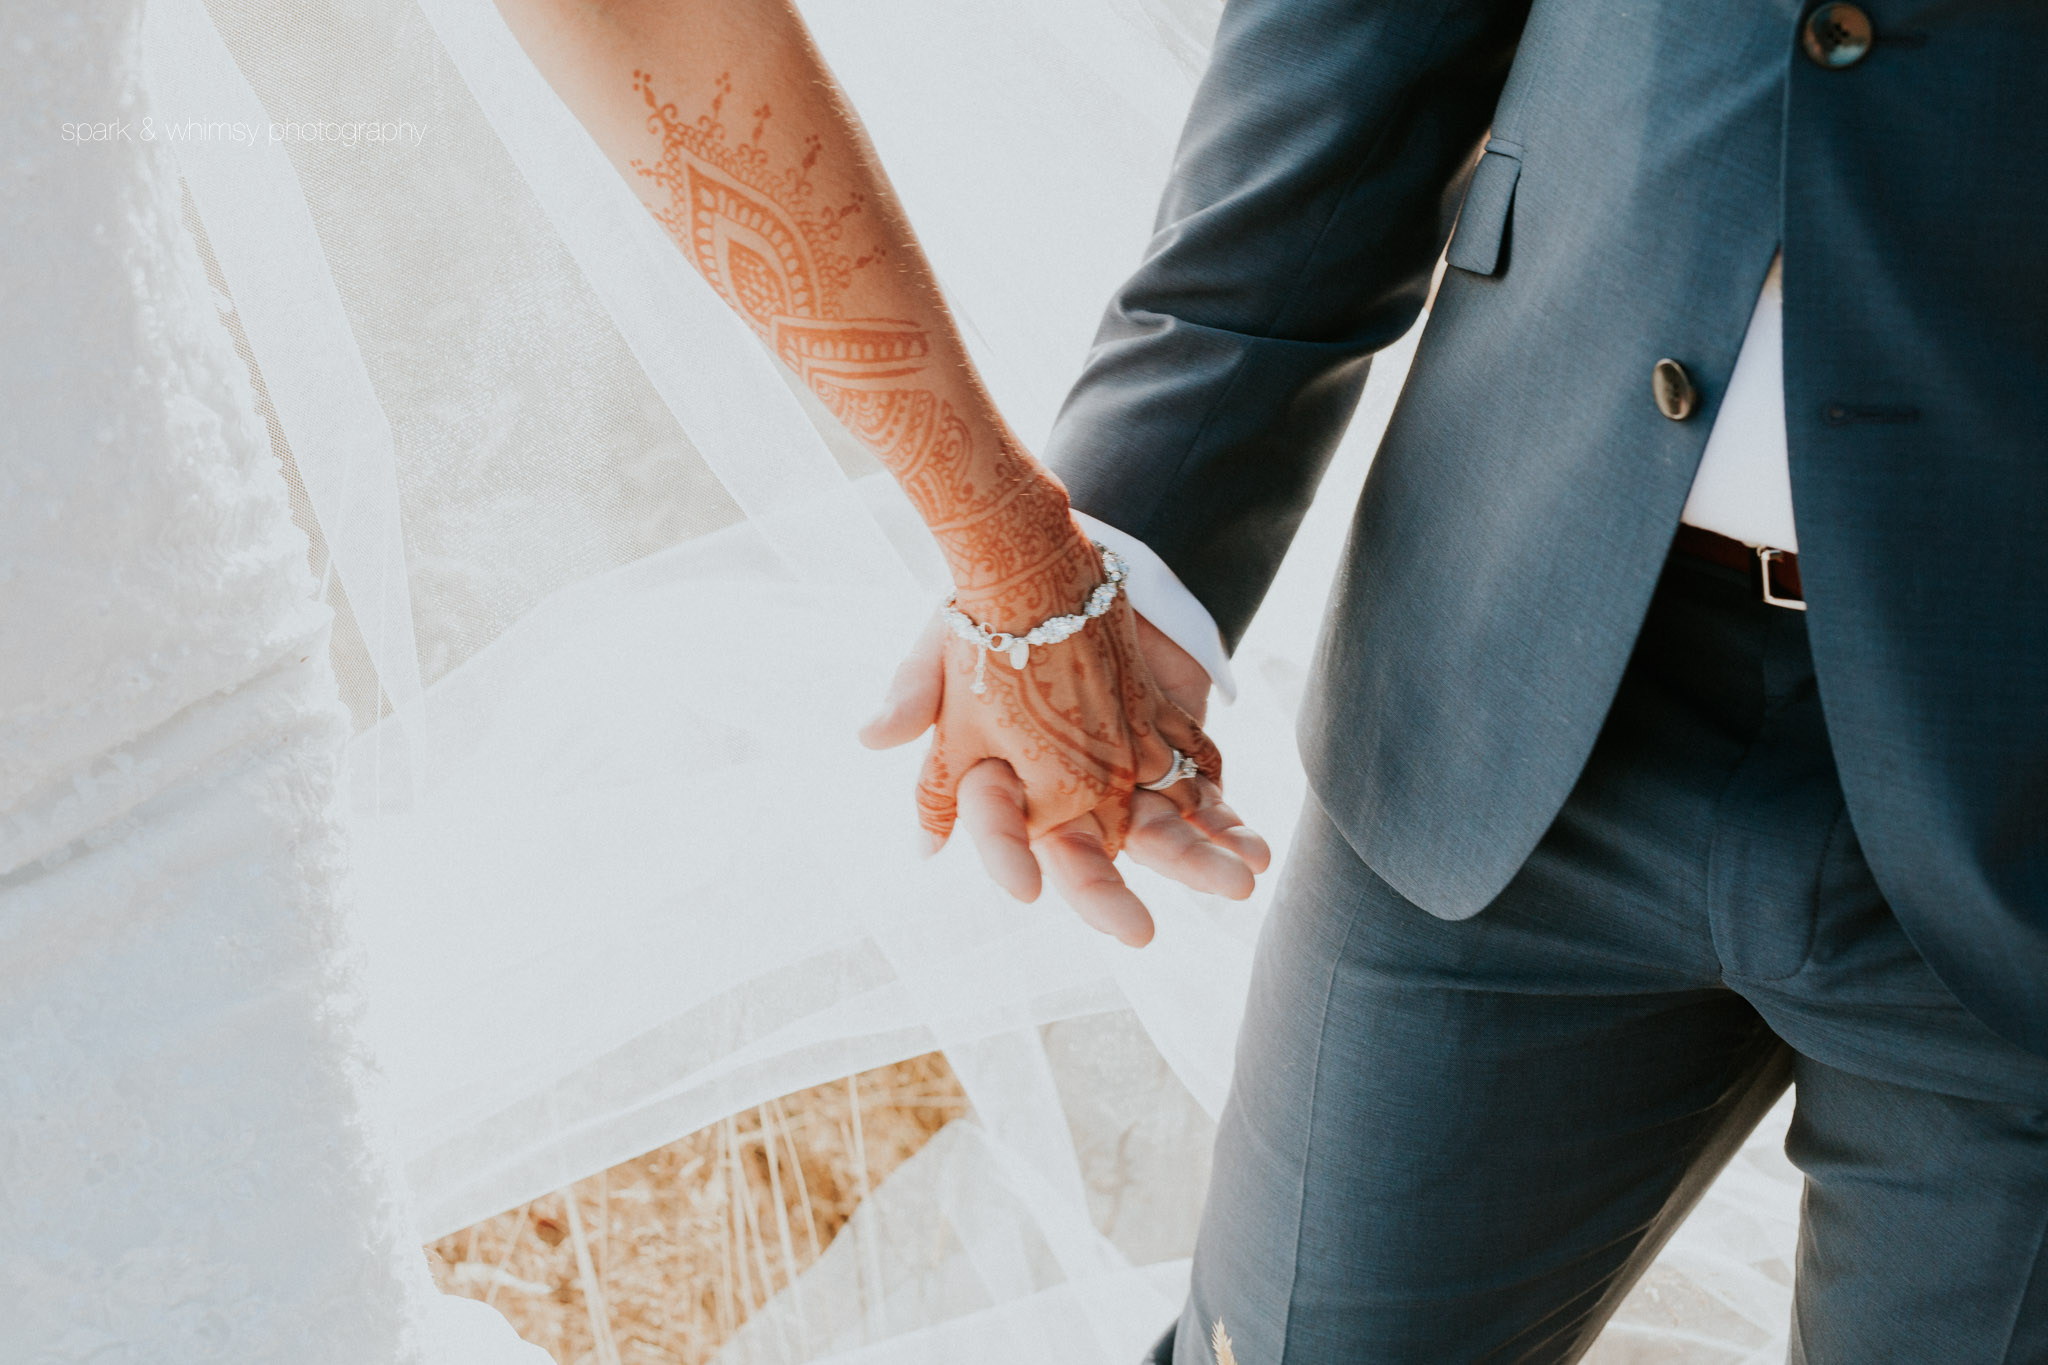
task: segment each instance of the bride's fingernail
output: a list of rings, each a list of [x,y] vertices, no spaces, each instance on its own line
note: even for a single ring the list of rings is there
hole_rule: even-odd
[[[926,831],[920,831],[918,837],[917,850],[921,858],[930,859],[943,847],[945,840],[942,836]]]

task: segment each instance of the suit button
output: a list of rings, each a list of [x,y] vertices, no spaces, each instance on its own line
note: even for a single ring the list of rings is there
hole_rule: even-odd
[[[1872,24],[1866,13],[1856,5],[1845,3],[1825,3],[1811,11],[1802,26],[1801,39],[1804,52],[1814,63],[1827,68],[1845,68],[1858,62],[1870,51],[1873,38]]]
[[[1660,414],[1673,421],[1685,421],[1698,407],[1698,391],[1686,369],[1677,361],[1666,358],[1658,361],[1653,368],[1652,381],[1653,396]]]

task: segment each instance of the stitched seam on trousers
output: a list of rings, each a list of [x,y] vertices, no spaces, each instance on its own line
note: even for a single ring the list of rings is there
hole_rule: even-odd
[[[1350,906],[1349,921],[1330,963],[1317,1035],[1308,1115],[1304,1130],[1302,1172],[1297,1196],[1296,1233],[1290,1259],[1287,1298],[1281,1315],[1279,1338],[1280,1357],[1273,1365],[1285,1365],[1306,1220],[1308,1160],[1312,1147],[1323,1076],[1321,1058],[1328,1029],[1336,976],[1362,917],[1358,903]]]
[[[1786,974],[1787,978],[1803,973],[1812,960],[1815,946],[1819,938],[1819,929],[1829,868],[1852,826],[1845,796],[1843,796],[1836,816],[1817,862],[1811,915],[1804,952],[1799,967]]]
[[[1718,885],[1715,873],[1716,864],[1722,860],[1721,841],[1722,810],[1739,777],[1741,765],[1757,742],[1752,738],[1729,771],[1714,799],[1711,809],[1713,829],[1709,836],[1702,874],[1701,894],[1709,941],[1714,953],[1721,984],[1726,985],[1729,971],[1726,953],[1717,924],[1716,902]]]
[[[1829,832],[1815,865],[1815,881],[1809,907],[1810,913],[1804,927],[1802,950],[1796,962],[1785,970],[1775,970],[1767,975],[1760,971],[1744,969],[1733,974],[1743,984],[1774,985],[1787,982],[1801,975],[1811,963],[1818,934],[1825,873],[1830,857],[1839,846],[1845,831],[1851,828],[1845,797],[1840,802],[1837,814],[1830,823]],[[1728,973],[1724,962],[1724,982]]]
[[[2001,1360],[2011,1361],[2012,1344],[2018,1333],[2021,1312],[2026,1305],[2034,1284],[2042,1277],[2044,1252],[2048,1252],[2048,1212],[2043,1212],[2041,1227],[2037,1232],[2035,1252],[2032,1269],[2015,1300],[2000,1356]]]
[[[1807,1356],[1804,1345],[1805,1333],[1802,1323],[1802,1309],[1805,1299],[1798,1289],[1799,1265],[1808,1247],[1811,1212],[1809,1206],[1811,1195],[1811,1182],[1802,1180],[1798,1210],[1798,1218],[1794,1257],[1794,1285],[1789,1321],[1786,1365],[1807,1365]]]
[[[1728,985],[1729,967],[1726,955],[1734,943],[1724,948],[1716,902],[1717,884],[1715,873],[1716,864],[1722,860],[1723,811],[1742,773],[1742,768],[1760,744],[1771,713],[1772,705],[1766,688],[1762,708],[1755,731],[1744,743],[1741,751],[1714,797],[1711,809],[1712,831],[1708,839],[1702,886],[1702,906],[1722,985]],[[1757,663],[1761,670],[1764,650],[1759,649]],[[1737,972],[1746,980],[1748,974]]]

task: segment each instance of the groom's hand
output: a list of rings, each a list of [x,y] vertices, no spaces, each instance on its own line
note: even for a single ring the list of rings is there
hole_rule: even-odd
[[[1035,901],[1046,875],[1087,923],[1135,946],[1150,940],[1151,915],[1119,875],[1100,824],[1091,813],[1057,826],[1031,840],[1026,829],[1024,787],[1008,763],[990,758],[967,770],[958,784],[958,810],[992,879],[1020,901]],[[1219,789],[1204,776],[1184,782],[1179,803],[1158,792],[1134,791],[1123,846],[1135,860],[1198,891],[1239,899],[1250,896],[1254,877],[1271,863],[1269,847],[1222,801]],[[859,738],[871,748],[886,748],[909,742],[930,728],[939,716],[945,683],[943,623],[935,618],[897,673],[881,713],[864,727]],[[1211,680],[1197,661],[1140,616],[1135,617],[1139,651],[1158,689],[1198,724],[1203,720]]]

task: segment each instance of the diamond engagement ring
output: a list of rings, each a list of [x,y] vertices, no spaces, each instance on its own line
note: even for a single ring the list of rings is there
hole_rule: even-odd
[[[1172,764],[1164,775],[1155,781],[1138,784],[1143,789],[1153,791],[1163,791],[1181,781],[1199,776],[1199,769],[1195,761],[1174,748]]]

